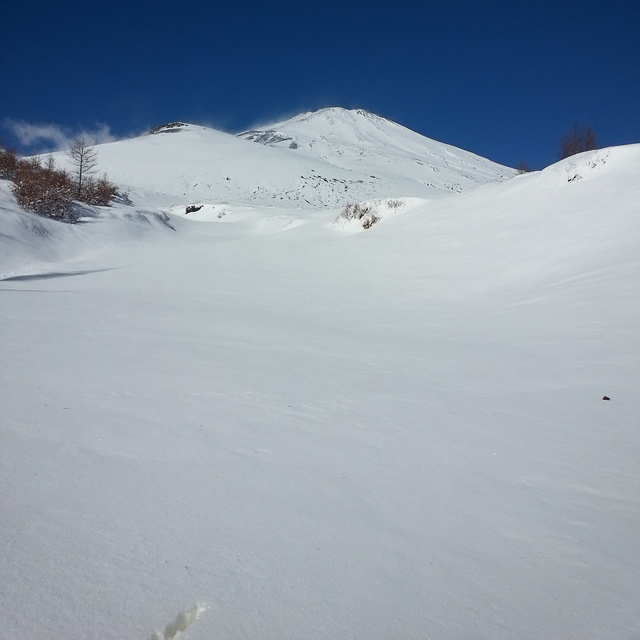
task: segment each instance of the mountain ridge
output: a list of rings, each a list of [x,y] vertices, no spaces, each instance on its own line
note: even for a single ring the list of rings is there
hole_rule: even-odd
[[[200,201],[213,203],[270,206],[309,209],[338,208],[350,202],[376,198],[418,197],[425,198],[465,191],[486,183],[505,180],[513,176],[515,171],[469,152],[431,140],[398,124],[363,110],[328,108],[313,112],[307,112],[268,128],[233,135],[203,126],[177,121],[155,127],[142,136],[96,146],[100,170],[134,197],[138,191],[146,198],[155,192],[157,204],[165,206]],[[55,156],[63,164],[67,161],[63,152]]]

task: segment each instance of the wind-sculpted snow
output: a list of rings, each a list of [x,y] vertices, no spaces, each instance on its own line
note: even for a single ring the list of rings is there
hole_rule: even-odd
[[[610,151],[605,149],[585,152],[567,158],[554,165],[553,171],[560,177],[560,182],[573,182],[594,177],[597,175],[599,169],[601,169],[606,165],[610,155]]]
[[[22,275],[12,276],[0,278],[0,281],[6,281],[4,282],[15,281],[40,280],[55,278],[60,278],[98,273],[107,269],[85,269],[83,270],[58,272],[36,273]]]
[[[71,226],[19,211],[7,184],[0,183],[0,288],[1,314],[0,419],[0,637],[5,638],[135,638],[209,640],[232,638],[500,639],[599,638],[629,640],[640,630],[639,481],[640,327],[640,144],[583,154],[536,172],[459,193],[349,199],[334,208],[256,205],[238,188],[238,202],[225,202],[208,190],[162,193],[165,166],[141,161],[172,148],[177,156],[219,138],[188,126],[176,133],[151,135],[110,156],[114,169],[149,182],[131,189],[132,206],[119,202]],[[232,138],[228,148],[251,148],[246,161],[296,153]],[[274,168],[259,186],[283,187]],[[308,178],[318,165],[299,166],[296,175]],[[178,613],[182,604],[206,600],[207,614],[198,605]],[[185,184],[203,178],[184,172]]]
[[[180,613],[171,621],[166,626],[164,632],[156,631],[150,636],[149,640],[178,640],[190,625],[199,619],[200,614],[206,611],[206,606],[197,604],[192,607]]]

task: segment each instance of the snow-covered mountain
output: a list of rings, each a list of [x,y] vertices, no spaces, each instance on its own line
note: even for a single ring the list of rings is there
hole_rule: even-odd
[[[433,141],[396,124],[367,112],[332,108],[302,115],[259,132],[254,131],[235,136],[205,127],[183,123],[172,123],[154,128],[148,135],[97,146],[100,168],[113,181],[148,201],[152,193],[159,194],[158,204],[188,204],[193,201],[214,204],[246,204],[307,209],[334,208],[369,198],[431,197],[445,193],[466,191],[479,185],[507,179],[515,174],[513,170],[462,150]],[[256,145],[250,141],[261,141],[269,144]],[[59,161],[65,162],[64,154],[58,154]]]
[[[345,219],[341,206],[299,209],[293,196],[274,207],[272,195],[292,181],[300,167],[353,176],[357,144],[373,163],[378,130],[397,130],[364,114],[337,113],[358,122],[358,144],[332,141],[329,122],[314,146],[305,118],[272,129],[297,138],[266,145],[190,125],[175,125],[141,138],[98,147],[100,165],[114,180],[131,184],[133,206],[118,203],[70,226],[18,210],[6,181],[0,181],[0,408],[0,637],[5,638],[134,638],[210,640],[216,638],[436,638],[440,639],[635,638],[640,627],[640,474],[640,340],[640,180],[640,144],[580,154],[540,171],[458,193],[412,197],[401,191],[367,193],[358,210],[378,219],[365,231],[362,218]],[[197,193],[206,198],[199,210],[186,214]],[[313,153],[324,147],[333,164]],[[228,181],[227,204],[217,197]]]
[[[322,160],[330,164],[369,176],[382,182],[381,188],[405,186],[403,191],[371,194],[380,197],[398,195],[425,196],[439,190],[461,192],[482,184],[505,179],[514,175],[513,171],[472,153],[429,139],[387,119],[361,109],[353,110],[334,107],[303,114],[265,128],[242,133],[238,136],[273,147],[290,149],[300,156]]]

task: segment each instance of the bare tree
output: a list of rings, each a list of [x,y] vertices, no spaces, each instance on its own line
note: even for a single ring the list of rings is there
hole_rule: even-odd
[[[561,139],[558,151],[558,158],[563,159],[582,152],[597,149],[597,139],[595,134],[589,126],[583,127],[576,124],[572,132],[565,134]]]
[[[84,136],[73,141],[67,153],[75,168],[74,173],[75,182],[77,189],[77,196],[80,200],[82,193],[84,184],[95,172],[97,164],[97,153]]]
[[[15,150],[11,149],[7,149],[1,146],[0,147],[0,178],[13,179],[18,166],[18,159]]]
[[[49,173],[53,173],[57,170],[56,167],[56,162],[54,157],[50,155],[49,155],[45,161],[44,166],[45,171]]]

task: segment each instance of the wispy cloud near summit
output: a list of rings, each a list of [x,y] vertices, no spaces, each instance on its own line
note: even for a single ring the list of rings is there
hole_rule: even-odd
[[[56,124],[34,124],[23,121],[8,118],[3,121],[3,126],[16,138],[23,150],[28,153],[48,152],[60,150],[67,148],[73,140],[79,137],[84,137],[93,144],[97,144],[114,141],[116,138],[112,134],[108,125],[102,124],[91,130],[76,130]]]

